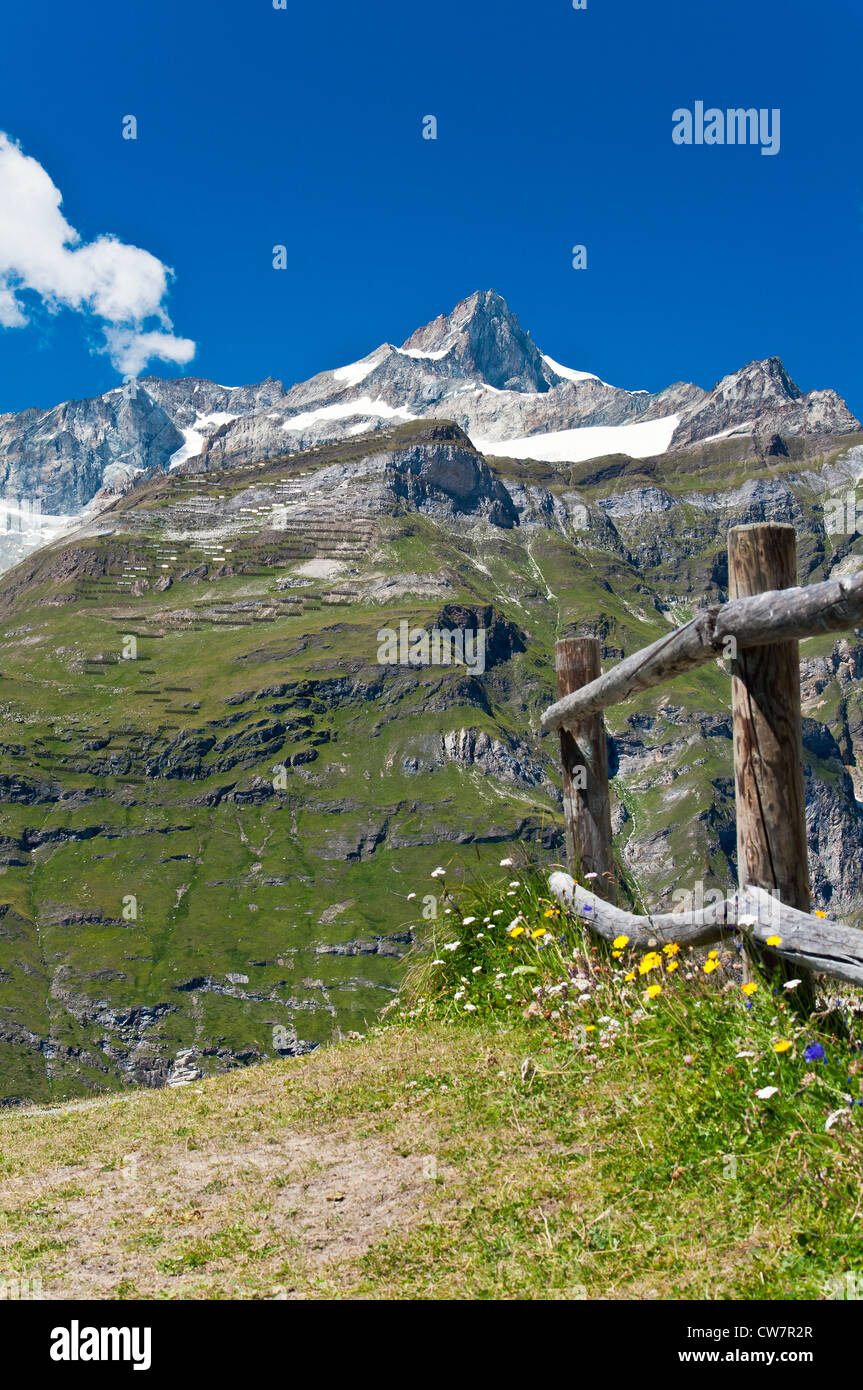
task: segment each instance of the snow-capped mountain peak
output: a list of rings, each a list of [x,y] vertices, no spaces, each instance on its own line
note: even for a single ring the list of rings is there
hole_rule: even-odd
[[[385,342],[360,359],[320,373],[287,389],[273,377],[252,386],[225,387],[199,378],[145,378],[91,400],[66,402],[47,411],[33,410],[0,416],[0,461],[3,498],[37,498],[44,513],[74,516],[104,487],[122,488],[140,474],[168,468],[216,468],[306,449],[324,441],[357,435],[381,426],[420,419],[452,419],[483,453],[569,463],[612,453],[644,457],[718,438],[747,435],[770,440],[793,435],[842,436],[861,428],[843,401],[832,390],[802,392],[775,356],[724,377],[711,391],[681,381],[654,394],[612,386],[590,371],[567,367],[539,349],[499,293],[482,289],[412,333],[399,348]]]

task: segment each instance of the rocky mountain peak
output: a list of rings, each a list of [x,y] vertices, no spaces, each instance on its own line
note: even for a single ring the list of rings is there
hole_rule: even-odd
[[[752,435],[764,439],[790,434],[851,433],[860,427],[842,399],[833,392],[802,392],[790,376],[780,358],[774,357],[755,361],[721,379],[712,390],[682,413],[672,444],[674,448],[720,435]]]
[[[466,478],[475,466],[466,455],[474,446],[484,455],[572,463],[615,454],[641,458],[733,436],[759,457],[781,457],[787,438],[845,436],[860,431],[860,424],[833,390],[801,392],[777,356],[750,363],[707,390],[682,382],[654,394],[615,387],[577,366],[565,366],[540,351],[501,295],[488,289],[476,291],[411,335],[400,349],[385,343],[358,361],[324,371],[287,389],[272,376],[255,384],[224,385],[193,376],[171,379],[147,376],[86,401],[68,401],[49,409],[0,415],[0,494],[17,508],[19,497],[38,500],[42,515],[55,515],[57,527],[69,524],[103,488],[120,489],[159,472],[214,470],[298,453],[326,443],[418,421],[455,421],[463,434],[460,444]],[[7,556],[0,536],[0,569],[40,544],[41,529],[21,530],[17,511],[15,541]]]
[[[465,375],[477,376],[495,388],[525,392],[545,392],[557,380],[545,365],[541,354],[501,295],[490,289],[476,292],[458,303],[450,314],[439,316],[430,323],[416,330],[402,346],[401,351],[420,357],[452,357]]]
[[[738,371],[727,376],[718,383],[715,390],[726,395],[738,393],[756,392],[762,400],[770,397],[788,401],[797,401],[803,399],[803,393],[790,376],[779,357],[773,356],[767,359],[753,361]]]

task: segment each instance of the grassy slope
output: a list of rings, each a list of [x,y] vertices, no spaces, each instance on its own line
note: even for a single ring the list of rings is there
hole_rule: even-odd
[[[584,537],[464,530],[417,515],[389,519],[360,572],[446,574],[452,601],[487,603],[527,633],[528,649],[485,676],[479,697],[456,672],[384,672],[373,663],[379,626],[433,621],[440,604],[408,595],[395,602],[333,601],[331,580],[301,588],[304,610],[292,614],[277,587],[297,566],[270,533],[262,566],[245,538],[235,552],[252,557],[245,574],[208,562],[204,577],[180,577],[203,557],[172,539],[174,581],[168,593],[131,593],[122,565],[145,565],[151,583],[163,573],[157,519],[178,493],[241,498],[273,473],[334,463],[350,445],[323,448],[313,459],[200,479],[161,478],[116,503],[117,533],[79,546],[75,574],[53,565],[65,544],[20,565],[0,585],[4,774],[36,791],[33,805],[3,800],[0,876],[0,1023],[16,1041],[0,1041],[0,1097],[46,1101],[124,1085],[110,1049],[124,1050],[123,1018],[140,1005],[170,1007],[145,1030],[136,1055],[145,1062],[195,1045],[205,1071],[226,1065],[226,1054],[273,1055],[273,1026],[292,1024],[301,1042],[319,1044],[361,1023],[395,988],[403,971],[396,955],[343,956],[332,952],[345,943],[399,933],[415,924],[404,885],[445,857],[453,872],[488,861],[525,825],[535,837],[559,830],[559,810],[547,788],[525,788],[450,762],[410,774],[404,761],[424,758],[440,733],[473,727],[502,742],[522,738],[554,770],[554,741],[535,737],[539,710],[552,698],[551,652],[556,635],[598,621],[608,653],[633,650],[669,630],[653,599],[680,586],[680,609],[705,590],[716,546],[685,541],[691,552],[679,573],[669,564],[648,575]],[[639,865],[638,886],[651,906],[669,905],[671,889],[697,874],[726,887],[731,871],[704,816],[716,801],[727,820],[729,802],[716,789],[731,773],[730,740],[714,739],[681,749],[681,727],[662,711],[662,691],[643,696],[638,710],[657,719],[649,738],[664,763],[668,786],[645,786],[643,775],[614,784],[629,813],[620,841],[649,830],[662,843],[654,867]],[[202,734],[248,739],[240,766],[217,772],[215,750],[203,755],[203,777],[144,776],[148,765]],[[678,708],[727,714],[728,674],[713,666],[676,682],[670,693]],[[308,752],[317,760],[292,769],[285,789],[261,804],[201,801],[229,785],[271,780],[275,764]],[[228,603],[273,605],[272,622],[224,612]],[[252,739],[281,719],[286,735],[257,751]],[[116,661],[126,633],[138,634],[138,661]],[[27,1034],[52,1040],[53,1059],[21,1045]],[[176,989],[195,979],[214,980],[227,993]],[[627,732],[631,713],[615,709],[608,719],[613,733]],[[123,899],[131,893],[139,900],[136,921],[122,919]],[[840,697],[828,686],[823,714],[838,717]],[[354,689],[333,698],[327,685],[347,677]],[[292,686],[284,698],[257,693],[282,681]],[[228,973],[249,975],[249,985],[227,986]]]
[[[861,1109],[842,1096],[859,1097],[861,1065],[853,1045],[823,1037],[826,1061],[806,1062],[802,1050],[819,1037],[762,983],[747,1011],[732,949],[709,975],[694,955],[626,981],[634,963],[584,941],[576,925],[553,916],[537,882],[511,889],[502,883],[461,904],[453,897],[436,956],[421,955],[399,1014],[364,1037],[293,1061],[273,1063],[177,1089],[0,1118],[1,1277],[41,1279],[45,1297],[270,1298],[823,1298],[846,1273],[863,1269]],[[506,928],[515,911],[529,930],[513,937]],[[576,975],[591,982],[570,992],[557,986]],[[662,994],[646,1000],[645,981],[662,981]],[[531,933],[548,928],[554,940],[539,946]],[[767,1101],[754,1093],[768,1082],[778,1089]],[[781,1055],[773,1050],[780,1035],[793,1045]]]

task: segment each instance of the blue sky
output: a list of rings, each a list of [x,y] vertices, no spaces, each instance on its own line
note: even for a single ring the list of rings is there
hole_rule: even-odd
[[[166,303],[176,333],[198,344],[187,366],[154,365],[160,375],[195,374],[233,385],[273,375],[289,383],[360,357],[384,340],[400,343],[412,330],[478,288],[496,288],[550,356],[626,387],[656,389],[683,378],[706,386],[752,359],[778,354],[803,389],[832,386],[863,414],[859,323],[863,189],[859,73],[863,18],[858,0],[699,0],[589,0],[586,11],[573,11],[572,0],[437,0],[433,6],[385,0],[272,5],[272,0],[69,5],[50,1],[6,12],[0,68],[0,127],[43,167],[63,196],[63,214],[87,242],[109,233],[152,254],[176,272]],[[48,310],[34,293],[20,293],[29,324],[0,330],[0,412],[95,394],[119,382],[93,314]],[[781,108],[781,151],[767,158],[757,148],[679,147],[671,143],[672,111],[702,99],[709,105]],[[587,245],[588,270],[571,269],[572,245]],[[272,269],[273,245],[287,245],[288,270]],[[420,138],[427,113],[438,117],[438,140]],[[138,120],[138,140],[122,140],[122,117]]]

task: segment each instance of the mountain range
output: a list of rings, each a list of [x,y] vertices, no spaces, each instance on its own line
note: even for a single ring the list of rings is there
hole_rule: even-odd
[[[354,437],[392,423],[441,418],[455,421],[484,455],[571,463],[608,455],[644,458],[722,438],[736,438],[761,456],[785,449],[785,439],[842,436],[859,430],[860,424],[833,390],[800,391],[777,357],[752,363],[722,379],[711,391],[680,381],[657,393],[613,387],[589,372],[564,367],[538,349],[500,295],[490,290],[473,293],[451,312],[416,330],[400,348],[384,343],[360,361],[319,374],[286,390],[275,378],[250,386],[227,387],[196,378],[141,378],[95,398],[0,416],[0,489],[13,508],[20,498],[38,499],[44,521],[40,528],[12,518],[15,540],[6,539],[5,563],[17,559],[44,534],[57,535],[103,492],[109,496],[143,476],[178,468],[212,469],[299,452],[334,439]],[[0,531],[0,565],[5,561]]]
[[[496,294],[481,292],[406,340],[285,391],[276,380],[245,388],[148,378],[94,400],[0,418],[7,516],[29,523],[5,532],[7,572],[0,576],[0,1103],[20,1105],[136,1085],[181,1084],[207,1072],[303,1052],[368,1025],[397,988],[429,894],[436,898],[438,942],[448,940],[446,884],[524,854],[551,865],[563,854],[557,739],[540,736],[539,713],[554,697],[554,640],[578,632],[598,635],[606,664],[660,637],[705,604],[727,598],[726,535],[729,525],[773,519],[796,526],[801,583],[859,569],[862,537],[827,527],[828,501],[856,489],[863,472],[863,431],[834,392],[800,393],[777,359],[751,365],[708,392],[680,384],[656,395],[619,389],[545,358]],[[614,832],[627,895],[651,908],[671,910],[677,889],[732,888],[736,877],[729,671],[717,662],[608,713]],[[801,644],[807,817],[813,902],[863,926],[863,648],[857,638],[825,636]],[[401,624],[486,631],[486,667],[381,664],[379,632]]]

